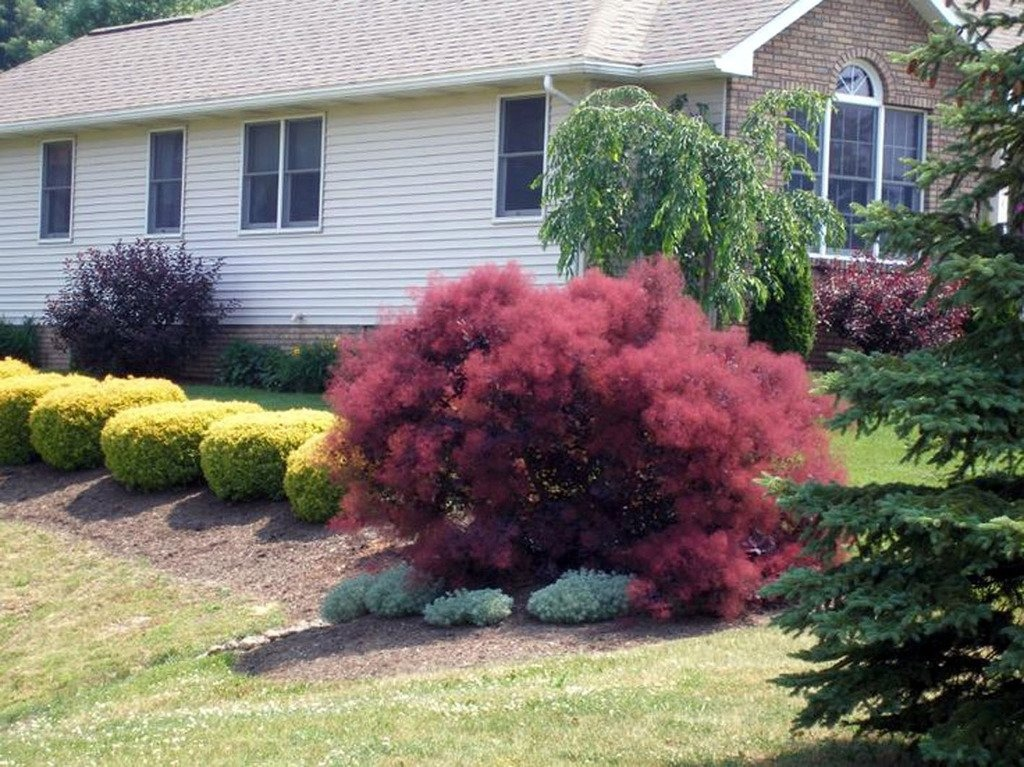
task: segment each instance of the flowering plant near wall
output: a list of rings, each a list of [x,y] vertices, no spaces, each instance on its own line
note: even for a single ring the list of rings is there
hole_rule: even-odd
[[[926,268],[910,268],[906,265],[883,263],[869,256],[861,256],[855,259],[830,261],[822,265],[815,286],[815,308],[820,330],[829,331],[869,352],[879,352],[899,355],[918,349],[935,347],[961,337],[970,314],[969,307],[948,305],[948,300],[956,290],[956,285],[947,285],[933,294],[928,293],[933,278]]]
[[[591,272],[563,287],[536,287],[516,266],[479,268],[460,281],[434,283],[421,296],[416,310],[359,338],[344,339],[343,359],[327,397],[348,424],[341,449],[349,453],[348,490],[336,528],[388,522],[413,541],[406,553],[415,568],[443,579],[452,587],[550,581],[568,569],[581,567],[635,573],[634,605],[662,615],[689,610],[736,616],[761,584],[798,556],[794,529],[757,482],[763,472],[828,481],[839,478],[820,424],[829,403],[810,394],[807,374],[799,359],[747,344],[743,330],[713,331],[694,300],[683,296],[680,268],[664,259],[640,262],[622,279]]]

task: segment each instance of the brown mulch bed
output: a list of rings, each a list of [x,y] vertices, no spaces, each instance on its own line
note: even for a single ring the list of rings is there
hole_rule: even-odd
[[[156,567],[186,579],[224,587],[260,600],[281,603],[294,621],[315,618],[323,594],[348,573],[389,562],[395,540],[373,531],[352,535],[335,535],[318,526],[295,520],[286,502],[223,503],[203,488],[148,494],[129,493],[102,470],[67,473],[36,464],[24,467],[0,469],[0,517],[81,535],[115,555],[146,558]],[[551,655],[609,650],[702,633],[723,627],[721,623],[702,621],[659,623],[640,618],[578,627],[551,627],[528,620],[520,609],[500,627],[473,629],[438,629],[418,619],[385,620],[369,617],[338,626],[315,627],[277,639],[239,656],[236,666],[243,672],[304,679],[358,678],[459,668]]]

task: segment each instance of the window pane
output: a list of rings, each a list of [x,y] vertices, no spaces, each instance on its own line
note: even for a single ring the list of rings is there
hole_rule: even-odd
[[[837,79],[836,92],[840,94],[861,96],[870,98],[874,96],[874,88],[871,80],[866,71],[862,67],[851,65],[844,68]]]
[[[285,179],[285,226],[303,226],[315,225],[319,223],[320,194],[320,173],[316,172],[288,173]]]
[[[903,181],[909,168],[904,159],[920,160],[923,128],[923,115],[919,113],[888,109],[886,115],[885,145],[883,179],[891,181]]]
[[[246,172],[262,172],[277,171],[279,166],[280,140],[280,123],[252,124],[246,126]]]
[[[72,171],[72,141],[63,141],[44,144],[44,163],[43,186],[47,188],[58,187],[70,187]]]
[[[499,214],[510,212],[535,212],[541,210],[541,188],[533,189],[529,185],[543,173],[543,156],[539,154],[516,157],[502,158],[499,174],[499,185],[502,195],[499,207]]]
[[[829,197],[847,222],[847,236],[846,249],[859,249],[864,247],[863,241],[852,231],[858,220],[849,208],[852,203],[864,205],[874,199],[875,177],[876,128],[878,111],[875,107],[839,103],[832,118],[829,153]]]
[[[251,228],[274,227],[277,221],[278,185],[278,175],[273,175],[246,176],[243,192],[243,209],[245,213],[243,220],[243,228]]]
[[[184,135],[182,131],[174,131],[151,134],[151,164],[150,168],[151,180],[180,180],[182,175],[183,159]]]
[[[502,139],[501,143],[502,153],[531,152],[543,152],[546,110],[546,100],[543,96],[534,98],[508,99],[502,101]]]
[[[286,170],[319,170],[321,166],[322,122],[320,118],[305,120],[287,122],[287,155]]]
[[[64,238],[70,236],[71,188],[45,190],[42,199],[41,234],[42,238]]]
[[[180,181],[165,181],[151,183],[150,194],[150,232],[176,232],[180,230],[181,216],[181,195],[182,185]]]

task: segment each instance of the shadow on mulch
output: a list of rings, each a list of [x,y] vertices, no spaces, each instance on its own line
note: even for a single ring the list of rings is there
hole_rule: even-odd
[[[126,489],[107,474],[103,474],[71,500],[67,506],[67,514],[83,522],[110,521],[141,515],[172,502],[184,492],[195,492],[195,489],[179,489],[150,493],[133,492]]]
[[[318,525],[296,519],[287,502],[258,501],[235,503],[219,501],[209,490],[203,489],[173,505],[166,522],[172,529],[186,531],[202,531],[223,527],[248,526],[259,520],[265,520],[265,524],[256,532],[256,538],[264,542],[288,541],[293,542],[310,542],[324,539],[332,534],[322,524]]]
[[[580,626],[555,626],[537,623],[518,612],[501,626],[480,628],[439,628],[428,625],[421,618],[385,619],[368,616],[345,624],[313,628],[275,640],[237,657],[234,666],[237,671],[251,675],[305,679],[355,679],[419,673],[496,664],[545,656],[610,651],[651,643],[701,635],[735,625],[709,619],[680,622],[658,622],[646,619],[631,619]]]
[[[61,471],[39,462],[16,467],[5,467],[0,470],[0,504],[9,504],[20,503],[34,500],[66,489],[70,483],[69,479],[76,483],[91,482],[107,475],[104,469],[95,469],[72,472]]]

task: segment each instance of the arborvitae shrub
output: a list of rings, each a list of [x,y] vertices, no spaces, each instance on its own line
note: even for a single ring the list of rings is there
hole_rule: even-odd
[[[33,365],[37,360],[39,340],[37,326],[32,318],[27,317],[19,324],[10,323],[0,315],[0,357],[13,357]]]
[[[182,244],[175,246],[143,238],[131,243],[119,242],[107,250],[88,249],[65,263],[66,285],[47,303],[46,316],[59,342],[69,351],[73,365],[94,373],[135,374],[172,374],[207,342],[232,305],[217,298],[214,291],[219,278],[220,262],[207,263],[189,253]]]
[[[330,430],[336,419],[330,413],[309,409],[293,409],[285,411],[244,414],[229,416],[214,423],[200,444],[200,459],[203,475],[211,489],[217,496],[224,500],[279,499],[284,496],[283,483],[288,455],[312,436]]]
[[[764,342],[777,352],[795,352],[804,357],[809,356],[815,340],[816,320],[814,309],[813,280],[809,258],[804,258],[777,270],[776,276],[779,281],[779,295],[769,299],[763,307],[752,307],[747,330],[751,340]]]
[[[369,573],[362,573],[355,576],[345,579],[328,592],[321,606],[321,617],[330,623],[336,624],[350,621],[368,613],[365,598],[366,592],[370,585],[375,582],[376,575]]]
[[[0,380],[0,465],[15,465],[29,462],[39,457],[30,442],[29,418],[31,410],[42,396],[53,390],[78,384],[96,383],[83,376],[42,373],[28,376],[17,376]]]
[[[296,517],[308,522],[323,523],[338,513],[340,501],[345,490],[341,484],[332,480],[331,458],[326,434],[316,434],[290,453],[287,460],[283,485],[285,494]]]
[[[160,402],[184,401],[186,397],[181,388],[167,380],[140,378],[133,379],[107,378],[101,382],[60,388],[41,397],[31,412],[29,420],[31,444],[46,463],[63,470],[73,470],[102,466],[103,457],[100,445],[100,434],[107,420],[119,412],[133,407]]]
[[[0,362],[0,379],[4,379],[12,377],[30,375],[36,371],[28,364],[19,359],[11,357],[4,357]]]
[[[106,466],[116,480],[130,489],[152,491],[191,483],[201,478],[198,446],[212,423],[232,414],[260,412],[262,408],[254,403],[193,400],[184,402],[161,403],[128,409],[117,414],[108,421],[101,432],[101,446]]]
[[[925,301],[932,278],[926,267],[909,271],[907,265],[883,263],[867,256],[851,260],[826,261],[821,264],[815,288],[815,310],[821,330],[828,331],[868,352],[879,352],[898,355],[947,343],[961,336],[971,311],[964,307],[945,306],[941,299],[950,295],[955,289],[954,285],[943,286],[933,298]]]
[[[376,574],[368,585],[364,594],[364,602],[368,612],[381,617],[402,617],[421,614],[426,606],[443,593],[443,582],[418,571],[406,564],[401,564]]]
[[[460,589],[439,597],[427,605],[423,611],[425,621],[432,625],[445,627],[466,625],[479,626],[497,625],[511,615],[513,604],[513,598],[498,589],[486,589],[470,590]]]
[[[809,379],[800,360],[747,344],[744,330],[712,331],[696,303],[683,296],[679,268],[663,260],[644,261],[619,280],[592,272],[562,287],[536,288],[518,267],[483,267],[459,281],[436,283],[421,295],[417,309],[359,338],[342,340],[344,361],[327,396],[347,422],[346,449],[357,458],[337,526],[388,522],[415,540],[408,552],[413,565],[456,586],[557,575],[567,569],[585,567],[634,572],[646,608],[661,614],[683,608],[735,616],[764,580],[789,564],[798,553],[794,530],[756,481],[766,470],[795,479],[837,479],[820,420],[829,408],[826,400],[809,395]]]
[[[623,616],[628,612],[630,604],[630,585],[632,580],[631,576],[582,569],[565,573],[555,582],[534,592],[530,597],[527,604],[528,613],[542,622],[566,624],[586,623],[607,620]]]

